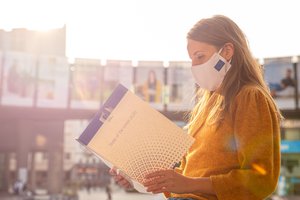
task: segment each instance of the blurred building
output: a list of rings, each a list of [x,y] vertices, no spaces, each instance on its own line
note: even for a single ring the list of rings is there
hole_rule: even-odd
[[[84,149],[76,140],[96,112],[109,96],[118,83],[121,83],[177,124],[182,127],[186,122],[184,116],[194,105],[194,98],[196,88],[190,71],[190,61],[171,61],[167,63],[160,61],[142,61],[134,63],[127,60],[111,60],[103,61],[96,59],[76,58],[73,63],[69,63],[65,55],[66,27],[45,32],[32,31],[24,29],[15,29],[9,32],[0,30],[0,155],[0,190],[8,190],[18,178],[27,183],[29,189],[45,188],[51,193],[61,192],[65,182],[74,181],[90,185],[100,186],[109,182],[108,169],[99,159]],[[282,169],[280,182],[278,190],[284,190],[290,194],[300,194],[300,111],[299,107],[300,89],[300,64],[292,62],[290,57],[266,59],[264,64],[265,78],[277,103],[286,119],[281,128],[282,138],[281,148],[282,156]],[[288,74],[296,83],[285,88],[281,88],[280,81],[287,79]]]
[[[46,31],[37,31],[20,28],[9,31],[0,30],[0,92],[1,98],[0,118],[1,134],[0,151],[0,190],[10,190],[17,178],[27,184],[28,189],[47,188],[51,192],[61,191],[63,176],[63,141],[64,121],[53,117],[41,119],[43,115],[51,114],[47,112],[44,114],[39,113],[34,113],[35,107],[38,103],[41,105],[47,103],[47,99],[52,99],[53,94],[50,93],[51,87],[59,82],[50,78],[63,73],[54,73],[55,70],[62,71],[54,66],[61,65],[61,60],[66,60],[65,56],[66,42],[66,27]],[[37,96],[44,97],[44,101],[38,102],[34,100]]]
[[[17,52],[25,52],[30,54],[43,55],[53,55],[60,56],[64,57],[66,48],[66,26],[57,29],[53,29],[46,31],[40,31],[30,30],[23,28],[12,29],[11,31],[0,30],[0,50],[4,52],[8,51]]]

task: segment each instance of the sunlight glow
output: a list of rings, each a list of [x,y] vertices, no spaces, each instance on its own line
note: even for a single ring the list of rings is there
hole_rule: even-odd
[[[171,7],[169,1],[155,0],[151,1],[137,0],[112,0],[108,1],[100,0],[78,0],[74,1],[68,0],[29,0],[25,1],[17,0],[2,0],[0,4],[2,9],[0,13],[0,29],[10,30],[14,28],[24,28],[44,31],[55,28],[60,28],[66,24],[67,35],[66,40],[66,57],[94,58],[136,60],[189,60],[186,50],[186,33],[197,21],[204,17],[208,17],[215,14],[224,14],[234,20],[241,28],[248,38],[252,52],[257,58],[268,57],[300,55],[300,36],[300,29],[295,26],[298,22],[299,15],[297,10],[299,6],[297,1],[289,0],[277,2],[272,2],[272,9],[268,9],[268,15],[265,10],[270,6],[270,2],[254,0],[245,7],[244,2],[236,0],[220,1],[200,1],[196,0],[184,1],[173,1]],[[253,13],[255,9],[255,17]]]

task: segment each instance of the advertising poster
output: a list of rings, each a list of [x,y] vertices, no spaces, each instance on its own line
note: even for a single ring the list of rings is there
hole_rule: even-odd
[[[71,77],[72,75],[71,82],[71,108],[86,109],[98,109],[100,105],[101,101],[101,94],[102,72],[102,68],[100,64],[100,60],[88,59],[76,59],[74,64],[71,68]]]
[[[38,83],[37,90],[38,88],[37,95],[37,107],[46,107],[65,108],[67,107],[68,95],[69,73],[69,66],[66,58],[62,57],[50,56],[40,56],[38,59],[38,78],[37,85]]]
[[[122,84],[126,87],[131,90],[133,90],[133,69],[132,62],[130,61],[120,61],[119,76],[119,83]]]
[[[36,70],[37,61],[35,56],[29,54],[17,52],[8,52],[4,54],[3,71],[3,81],[2,98],[2,102],[1,100],[2,105],[21,106],[33,106],[34,90],[35,86]]]
[[[155,108],[159,110],[163,110],[164,98],[164,71],[163,62],[147,61],[142,61],[144,62],[139,62],[136,70],[136,74],[135,93],[144,100],[148,102]]]
[[[189,62],[170,62],[170,64],[168,70],[168,85],[167,87],[169,91],[168,93],[169,95],[169,101],[167,105],[168,110],[177,111],[186,111],[192,109],[194,105],[195,86],[195,82],[192,75],[191,70],[191,63]]]
[[[265,79],[270,89],[271,94],[275,100],[277,104],[280,109],[295,109],[295,87],[296,83],[294,77],[294,72],[293,65],[291,61],[291,57],[283,57],[281,58],[273,58],[265,59],[264,64],[264,73]]]
[[[108,60],[106,65],[104,69],[104,78],[103,97],[102,101],[104,102],[110,96],[112,92],[119,83],[123,84],[126,88],[131,89],[132,89],[133,71],[131,61],[120,61]]]

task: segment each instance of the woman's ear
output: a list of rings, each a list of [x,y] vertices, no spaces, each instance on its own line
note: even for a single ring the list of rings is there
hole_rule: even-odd
[[[221,55],[228,61],[230,61],[232,58],[234,54],[234,45],[231,43],[226,43],[224,46],[223,50]]]

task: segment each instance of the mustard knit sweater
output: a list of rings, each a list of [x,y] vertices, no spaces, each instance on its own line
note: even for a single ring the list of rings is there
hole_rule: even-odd
[[[273,104],[264,95],[259,88],[252,86],[244,86],[235,99],[233,120],[231,122],[227,116],[218,129],[215,127],[204,123],[204,117],[199,118],[199,129],[193,135],[196,140],[195,142],[181,162],[181,166],[175,170],[186,176],[191,177],[210,177],[217,196],[199,193],[189,194],[165,194],[166,196],[192,198],[196,200],[260,200],[264,199],[274,191],[277,185],[280,168],[280,127],[275,108]]]

